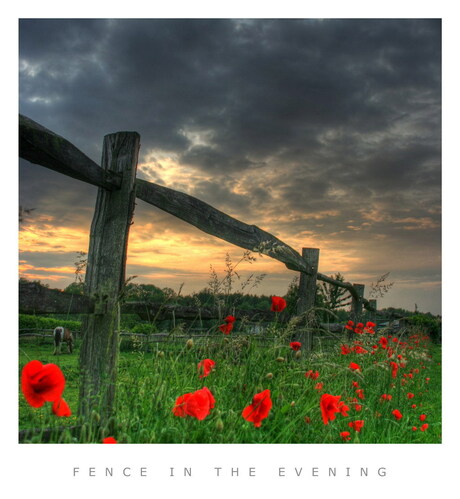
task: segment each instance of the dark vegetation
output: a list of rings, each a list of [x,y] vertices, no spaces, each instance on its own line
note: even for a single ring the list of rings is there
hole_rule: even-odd
[[[233,310],[266,311],[270,309],[270,296],[239,292],[231,292],[231,288],[220,290],[210,282],[210,286],[190,295],[184,295],[169,288],[160,288],[152,284],[140,284],[128,283],[125,288],[124,299],[127,302],[133,301],[180,307],[194,307],[199,312],[200,308],[221,309],[225,315]],[[432,314],[390,307],[379,311],[376,317],[367,312],[362,321],[374,320],[382,324],[396,320],[404,320],[404,326],[416,326],[431,336],[432,340],[439,342],[441,338],[442,322],[440,317]],[[322,284],[317,288],[316,311],[318,321],[325,323],[345,323],[349,318],[349,297],[346,290]],[[51,329],[59,325],[69,328],[74,331],[80,331],[82,316],[59,314],[45,316],[19,314],[19,329]],[[155,317],[141,318],[136,314],[121,314],[120,330],[136,333],[150,334],[169,329],[173,326],[172,321],[159,321]],[[207,329],[215,326],[219,323],[217,318],[213,320],[177,320],[174,326],[181,325],[183,329],[196,328]],[[287,312],[294,315],[298,283],[294,278],[284,296],[288,304]],[[65,292],[75,294],[83,294],[84,282],[74,282],[65,288]],[[344,279],[338,273],[334,279]]]

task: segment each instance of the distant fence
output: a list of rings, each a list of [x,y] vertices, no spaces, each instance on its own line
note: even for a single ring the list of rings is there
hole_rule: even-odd
[[[185,344],[188,340],[192,339],[199,345],[202,341],[211,342],[220,342],[222,339],[222,335],[215,332],[211,333],[207,330],[195,329],[191,329],[185,334],[173,334],[165,332],[148,334],[123,331],[118,334],[120,345],[123,345],[123,340],[132,340],[133,344],[136,343],[140,344],[144,348],[150,345],[171,344],[169,345]],[[258,345],[265,346],[271,344],[276,344],[279,346],[278,338],[272,334],[268,335],[262,332],[256,333],[246,332],[233,333],[231,338],[245,339],[257,342]],[[19,330],[19,340],[37,340],[41,343],[53,344],[53,339],[52,330],[42,330],[38,329],[32,332],[34,330]],[[311,338],[312,347],[315,342],[322,341],[333,341],[337,342],[337,335],[325,334],[314,334],[312,331]],[[75,337],[79,337],[79,331]]]

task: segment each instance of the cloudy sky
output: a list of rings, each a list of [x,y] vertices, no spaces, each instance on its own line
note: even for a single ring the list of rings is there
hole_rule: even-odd
[[[130,129],[142,135],[137,176],[190,194],[235,217],[270,232],[300,252],[302,247],[320,247],[320,272],[329,275],[341,272],[349,282],[370,284],[389,271],[393,289],[379,301],[379,307],[395,306],[441,314],[441,21],[425,19],[359,19],[329,20],[277,19],[67,20],[25,19],[19,23],[19,111],[67,139],[99,164],[104,134]],[[39,279],[61,289],[74,280],[74,263],[77,251],[86,251],[97,188],[20,159],[19,176],[19,202],[23,207],[34,209],[20,226],[20,274],[30,279]],[[210,264],[222,273],[226,252],[237,262],[244,251],[204,233],[138,199],[129,242],[127,276],[138,275],[136,282],[167,286],[187,294],[207,286]],[[242,279],[253,273],[268,275],[253,292],[283,295],[295,274],[276,260],[257,256],[256,263],[240,265]]]

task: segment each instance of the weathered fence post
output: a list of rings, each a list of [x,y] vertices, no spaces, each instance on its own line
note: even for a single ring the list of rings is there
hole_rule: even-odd
[[[355,324],[361,320],[363,305],[363,301],[365,285],[361,284],[353,284],[353,288],[354,287],[358,295],[358,299],[352,296],[351,313],[351,320],[353,320]],[[352,335],[352,332],[349,332],[349,336]]]
[[[302,258],[306,261],[307,267],[310,272],[309,274],[302,272],[300,274],[297,307],[297,314],[300,315],[310,310],[315,307],[316,285],[319,261],[319,249],[315,248],[302,248]],[[310,330],[305,330],[301,336],[301,341],[304,350],[311,351],[313,347],[313,332]]]
[[[370,312],[370,316],[373,323],[374,322],[376,321],[377,311],[377,300],[375,299],[370,299],[369,301],[369,305],[375,310]]]
[[[124,285],[129,228],[132,222],[135,202],[135,186],[137,162],[140,140],[139,134],[132,132],[119,132],[105,136],[102,157],[102,167],[104,171],[121,173],[122,179],[120,189],[109,191],[99,187],[91,229],[85,285],[88,296],[95,301],[94,312],[86,316],[82,325],[82,342],[80,356],[80,378],[79,415],[86,418],[95,409],[104,420],[113,414],[119,347],[118,314],[120,294]]]

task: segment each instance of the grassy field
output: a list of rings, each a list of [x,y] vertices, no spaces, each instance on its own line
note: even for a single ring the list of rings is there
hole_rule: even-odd
[[[76,416],[78,405],[78,344],[73,354],[52,355],[52,346],[23,341],[19,347],[19,375],[25,363],[35,359],[43,363],[56,363],[67,378],[63,396],[74,413],[68,418],[59,418],[52,414],[49,402],[39,409],[29,406],[19,388],[19,429],[39,429],[36,435],[27,438],[24,442],[37,443],[44,441],[42,429],[53,429],[49,441],[67,443],[101,442],[103,436],[114,436],[119,443],[341,443],[348,445],[355,443],[441,443],[441,347],[414,331],[400,337],[383,334],[389,343],[384,347],[381,330],[375,334],[360,334],[327,347],[317,346],[313,353],[295,352],[281,336],[262,346],[258,340],[235,336],[221,336],[201,342],[171,342],[155,345],[149,353],[135,344],[133,350],[120,352],[115,425],[110,429],[98,430],[98,413],[93,414],[91,419],[77,435],[69,429],[80,424]],[[211,391],[215,399],[215,406],[203,420],[174,415],[172,410],[179,396],[198,390],[205,386]],[[242,417],[242,410],[252,402],[253,395],[269,389],[273,407],[258,428]],[[337,413],[335,419],[325,424],[320,407],[322,394],[337,396],[350,408],[345,414]],[[200,379],[196,364],[206,358],[215,361],[215,369],[207,376]],[[349,425],[356,421],[365,422],[359,432]],[[359,372],[350,368],[351,361],[361,366]],[[316,379],[305,375],[310,371],[319,375]],[[396,419],[393,410],[399,410],[403,417]],[[397,373],[392,370],[390,361],[398,365]],[[381,395],[391,395],[391,400],[383,400]],[[342,345],[352,350],[345,355]],[[341,437],[342,432],[349,432],[349,436]],[[425,421],[420,420],[421,415],[427,416]]]

